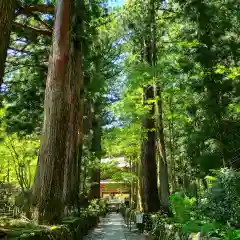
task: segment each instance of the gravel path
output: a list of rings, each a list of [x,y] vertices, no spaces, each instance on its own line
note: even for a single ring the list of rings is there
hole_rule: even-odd
[[[146,238],[135,231],[131,231],[131,233],[124,223],[124,221],[121,215],[115,213],[111,213],[106,216],[106,217],[101,219],[99,225],[93,230],[89,233],[90,234],[83,239],[86,240],[143,240]]]

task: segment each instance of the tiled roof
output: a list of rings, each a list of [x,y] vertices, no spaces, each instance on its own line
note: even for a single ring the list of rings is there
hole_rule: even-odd
[[[100,184],[112,184],[119,183],[123,183],[125,182],[120,182],[108,180],[102,180],[101,179]]]
[[[122,168],[123,167],[127,167],[128,165],[128,163],[126,162],[124,157],[115,157],[110,158],[105,158],[101,159],[101,163],[105,163],[112,162],[112,161],[116,162],[117,165]]]

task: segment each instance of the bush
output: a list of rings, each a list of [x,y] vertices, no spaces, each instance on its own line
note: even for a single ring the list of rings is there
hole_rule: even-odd
[[[172,219],[159,213],[151,215],[145,215],[144,220],[144,230],[151,231],[155,240],[162,239],[160,240],[170,239],[188,239],[191,234],[201,233],[201,239],[215,239],[236,240],[240,240],[240,229],[236,229],[240,227],[240,172],[230,169],[222,169],[216,172],[214,177],[208,177],[208,189],[201,193],[198,199],[194,198],[190,198],[181,193],[171,194],[170,199],[173,215]],[[125,211],[122,210],[123,214],[126,218],[130,216],[133,210],[125,209]]]
[[[196,205],[196,198],[190,198],[186,196],[182,193],[176,192],[178,193],[171,194],[170,197],[171,206],[175,221],[179,223],[184,223],[190,220],[191,213]]]
[[[152,234],[154,238],[154,240],[173,240],[177,239],[182,240],[188,240],[189,238],[189,233],[182,231],[182,224],[174,222],[174,219],[169,218],[160,214],[154,214],[156,215],[152,215],[152,223],[153,221],[152,230]]]
[[[218,173],[217,171],[216,180],[212,184],[212,186],[200,196],[199,202],[198,204],[199,214],[210,218],[214,220],[225,224],[229,223],[233,226],[238,226],[240,222],[240,172],[234,170],[228,169],[221,169]]]
[[[23,219],[4,219],[0,219],[0,223],[4,223],[2,227],[6,230],[8,239],[29,239],[27,240],[34,239],[67,239],[65,240],[82,239],[87,234],[89,230],[97,225],[99,216],[99,211],[95,211],[91,209],[86,209],[81,212],[80,217],[66,217],[63,221],[62,225],[51,226],[39,225],[32,223],[34,222],[28,221],[27,222]]]
[[[95,211],[97,212],[99,216],[105,216],[107,211],[106,206],[106,202],[103,200],[95,199],[91,201],[88,207],[89,210],[91,211]]]

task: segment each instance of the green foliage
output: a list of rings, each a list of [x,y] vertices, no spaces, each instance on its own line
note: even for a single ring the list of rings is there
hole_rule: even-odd
[[[171,201],[173,205],[177,210],[173,211],[175,221],[182,222],[181,231],[188,233],[195,232],[195,233],[200,232],[209,237],[218,237],[221,239],[239,239],[239,231],[237,230],[239,221],[239,173],[240,172],[228,169],[222,169],[216,172],[214,176],[209,176],[207,180],[212,182],[209,185],[209,189],[202,193],[197,201],[197,205],[194,201],[188,199],[184,201],[184,196],[179,194],[171,196]]]
[[[219,237],[222,239],[238,239],[238,230],[228,226],[229,222],[232,226],[236,226],[239,222],[239,186],[239,173],[235,171],[227,169],[223,169],[214,177],[208,177],[211,181],[210,189],[205,191],[197,201],[195,198],[190,199],[183,194],[179,193],[172,194],[170,198],[173,214],[173,219],[164,217],[160,215],[156,215],[154,219],[153,231],[154,235],[159,237],[160,240],[165,238],[167,233],[171,233],[174,240],[175,232],[184,233],[196,233],[200,232],[207,237]],[[169,224],[173,226],[168,229]],[[179,225],[175,225],[176,221]],[[170,239],[171,235],[167,235]]]
[[[30,135],[20,139],[16,135],[10,135],[5,137],[4,140],[0,144],[0,155],[1,153],[0,167],[1,169],[0,176],[2,180],[14,183],[21,187],[23,189],[29,189],[32,183],[37,161],[37,151],[39,147],[39,142],[38,137],[34,136],[35,135],[30,136]]]
[[[240,208],[240,187],[239,189],[240,183],[240,175],[238,171],[227,169],[222,169],[216,174],[216,179],[213,183],[211,187],[203,194],[199,200],[199,208],[202,214],[217,221],[225,224],[228,223],[232,224],[233,226],[237,226],[240,220],[239,218]]]
[[[240,238],[240,230],[229,230],[227,234],[227,239],[230,240],[239,240]]]
[[[89,211],[91,211],[100,216],[105,216],[106,214],[106,202],[104,200],[94,199],[96,200],[92,200],[89,205],[88,207]]]
[[[202,221],[198,220],[193,220],[189,221],[182,226],[182,231],[186,233],[197,233],[199,232],[203,234],[207,234],[209,235],[214,234],[220,232],[223,227],[224,226],[220,224],[215,222]]]
[[[124,170],[119,168],[115,160],[112,161],[107,163],[101,163],[100,167],[101,173],[101,179],[110,179],[114,180],[121,181],[123,180],[124,174],[126,174],[128,173]]]
[[[171,204],[172,212],[173,210],[174,219],[178,222],[183,224],[190,220],[191,214],[191,212],[194,208],[196,203],[196,199],[194,198],[189,198],[182,193],[176,192],[178,193],[171,194],[170,196]]]
[[[18,133],[18,135],[25,135],[33,133],[40,133],[43,121],[43,111],[44,89],[44,79],[46,78],[46,74],[47,70],[45,66],[41,66],[36,65],[35,67],[22,68],[17,71],[13,76],[4,82],[7,84],[7,90],[3,93],[5,109],[5,113],[2,119],[5,121],[6,131],[11,134],[12,133]]]
[[[193,47],[185,46],[182,53],[184,59],[188,62],[194,63],[191,68],[183,71],[188,73],[189,85],[189,89],[196,97],[193,102],[197,110],[191,115],[192,121],[185,124],[188,135],[185,143],[188,156],[193,167],[198,169],[201,175],[207,175],[210,169],[217,169],[223,166],[231,165],[231,159],[237,155],[236,149],[238,149],[238,136],[236,133],[239,120],[239,114],[236,114],[237,107],[233,107],[231,111],[228,111],[229,107],[234,105],[239,95],[239,84],[238,69],[239,53],[235,52],[239,44],[235,37],[236,30],[234,26],[238,23],[234,19],[230,17],[239,7],[231,8],[231,3],[227,3],[223,1],[199,2],[195,4],[191,1],[177,0],[176,2],[180,4],[180,9],[184,10],[183,15],[183,20],[194,26],[198,33],[191,31],[182,31],[181,36],[189,42],[194,41],[198,44]],[[226,56],[234,56],[234,61],[226,61]],[[208,28],[203,27],[208,22]],[[228,12],[223,16],[222,11]],[[238,167],[236,161],[233,166]]]
[[[51,239],[58,239],[62,237],[66,239],[74,234],[78,238],[82,239],[88,232],[92,228],[97,225],[99,214],[98,216],[98,212],[94,212],[90,210],[86,210],[81,212],[81,217],[73,217],[65,218],[62,225],[50,226],[42,225],[38,225],[31,221],[27,221],[23,219],[18,219],[0,218],[0,224],[3,226],[7,233],[7,237],[10,239],[34,239],[38,238]]]
[[[13,202],[11,198],[13,194],[13,186],[9,183],[0,182],[0,208],[1,214],[6,213],[7,213],[7,211],[12,205],[13,207]]]
[[[84,123],[90,122],[93,116],[100,126],[106,126],[100,134],[103,139],[102,146],[98,141],[98,150],[94,149],[94,135],[89,124],[83,126],[83,147],[81,164],[83,192],[88,183],[91,173],[100,167],[102,178],[136,184],[141,177],[137,169],[141,155],[141,142],[145,137],[146,131],[142,127],[142,120],[149,116],[149,106],[143,102],[143,88],[151,84],[157,84],[162,94],[146,103],[156,103],[161,98],[163,109],[163,128],[172,191],[182,191],[191,196],[191,182],[196,184],[196,193],[201,195],[197,199],[187,197],[178,192],[171,195],[171,203],[176,229],[186,231],[217,232],[224,235],[229,230],[233,239],[237,237],[238,232],[234,229],[221,231],[219,224],[236,226],[240,222],[239,172],[227,169],[220,170],[213,178],[208,177],[214,168],[218,170],[223,167],[239,169],[240,129],[240,109],[239,105],[240,87],[240,77],[239,4],[235,4],[231,1],[216,0],[208,1],[178,0],[165,1],[166,7],[155,1],[154,24],[149,27],[148,7],[150,2],[143,0],[128,1],[123,8],[116,11],[107,8],[107,0],[85,1],[83,44],[83,53],[84,89],[79,89],[81,96],[90,108],[84,106]],[[49,36],[40,36],[17,29],[12,32],[3,89],[1,96],[3,107],[0,111],[0,180],[14,183],[28,190],[31,186],[37,158],[37,150],[39,146],[39,135],[43,119],[43,110],[44,90],[51,39]],[[144,62],[146,39],[153,32],[156,43],[156,64],[150,66]],[[132,168],[130,172],[118,169],[115,163],[99,164],[99,160],[104,151],[108,157],[124,156]],[[18,16],[16,20],[20,23],[42,28],[42,23],[29,14]],[[165,230],[169,220],[158,216],[155,222],[157,231],[162,228]],[[38,17],[53,28],[53,16],[37,13]],[[42,4],[47,2],[42,0],[26,0],[23,4]],[[93,215],[97,204],[92,202],[88,210]],[[203,187],[209,187],[204,193],[200,192]],[[54,4],[56,1],[47,1]]]

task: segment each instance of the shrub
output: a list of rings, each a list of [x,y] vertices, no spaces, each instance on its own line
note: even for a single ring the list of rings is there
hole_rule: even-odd
[[[201,195],[198,204],[199,214],[208,217],[224,224],[229,223],[234,226],[238,226],[240,222],[240,172],[234,170],[228,169],[222,169],[217,172],[216,179],[212,184],[212,186]]]
[[[22,219],[16,220],[12,219],[5,219],[3,228],[6,230],[8,239],[49,239],[82,239],[88,232],[88,230],[96,226],[98,222],[99,212],[88,209],[84,209],[86,210],[81,211],[80,217],[67,217],[63,219],[62,225],[51,226],[37,225],[30,221],[27,222]]]
[[[195,206],[196,202],[196,198],[190,198],[186,196],[182,193],[176,192],[178,193],[171,194],[170,199],[172,211],[173,212],[174,218],[178,223],[184,223],[190,220],[191,213],[193,210]]]
[[[91,201],[88,207],[89,210],[91,211],[95,211],[97,212],[99,216],[105,216],[106,214],[106,204],[104,200],[95,199]]]
[[[152,234],[154,238],[154,240],[173,240],[177,239],[182,240],[188,240],[189,238],[189,233],[187,232],[182,231],[182,224],[174,222],[174,219],[169,218],[160,214],[156,214],[152,216],[153,223]]]

